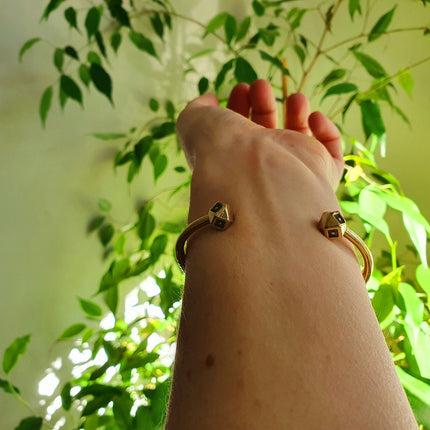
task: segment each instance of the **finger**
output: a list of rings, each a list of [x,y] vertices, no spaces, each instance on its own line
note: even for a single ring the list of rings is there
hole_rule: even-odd
[[[227,108],[232,110],[237,113],[249,119],[250,107],[250,86],[245,83],[238,83],[233,89],[231,93],[228,101]]]
[[[310,112],[310,105],[308,99],[302,94],[298,93],[292,95],[288,97],[287,102],[287,110],[286,127],[287,129],[303,133],[307,135],[311,135],[311,131],[308,125],[308,119]]]
[[[259,79],[251,84],[250,91],[251,115],[252,121],[267,128],[277,128],[277,108],[271,85],[267,81]]]

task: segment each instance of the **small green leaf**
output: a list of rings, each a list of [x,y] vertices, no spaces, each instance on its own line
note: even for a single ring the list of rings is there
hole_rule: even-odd
[[[425,227],[404,213],[403,218],[404,225],[419,255],[422,265],[426,268],[428,267],[427,258],[427,233]],[[418,207],[416,207],[416,208],[419,213]]]
[[[110,102],[113,103],[112,98],[112,82],[109,74],[105,70],[102,66],[96,63],[91,63],[90,70],[90,75],[93,82],[96,88],[109,99]]]
[[[176,166],[174,169],[175,171],[179,173],[183,173],[187,171],[186,170],[185,167],[181,166]]]
[[[375,294],[372,300],[372,304],[379,323],[381,323],[389,316],[392,311],[395,304],[395,300],[393,292],[393,287],[388,284],[381,284]]]
[[[164,32],[164,25],[162,20],[161,19],[159,14],[156,13],[150,18],[151,24],[155,32],[161,40],[163,40]]]
[[[101,242],[103,246],[105,246],[109,243],[112,238],[114,234],[114,227],[110,224],[106,224],[99,229],[99,237]]]
[[[237,57],[234,73],[235,77],[238,82],[245,82],[251,84],[257,79],[257,75],[251,64],[242,57]]]
[[[236,34],[237,26],[237,22],[235,18],[232,15],[228,14],[225,21],[224,27],[226,38],[227,43],[229,46],[231,42]]]
[[[81,298],[79,298],[80,305],[82,309],[85,313],[86,314],[91,317],[101,317],[103,314],[102,308],[97,304],[91,301],[86,300]]]
[[[110,311],[111,311],[115,316],[117,311],[119,299],[119,295],[118,286],[116,285],[112,285],[105,293],[104,300]]]
[[[423,320],[424,304],[417,295],[415,289],[410,285],[406,283],[401,282],[399,285],[399,293],[403,300],[405,308],[406,314],[405,320],[407,324],[412,326],[419,327],[419,326]]]
[[[90,51],[87,55],[87,59],[90,64],[95,63],[101,66],[102,65],[102,61],[100,57],[96,52],[92,51]]]
[[[290,22],[291,30],[292,31],[293,31],[300,27],[301,23],[302,20],[308,10],[309,9],[301,9],[296,7],[291,9],[287,16],[287,20]]]
[[[338,95],[345,94],[358,91],[358,89],[356,85],[351,83],[341,83],[333,86],[329,88],[328,89],[324,95],[321,101],[325,99],[327,97],[334,95]]]
[[[78,71],[79,76],[84,85],[88,87],[91,80],[89,69],[89,67],[85,64],[81,64]]]
[[[346,69],[334,69],[327,75],[326,75],[321,84],[323,88],[327,86],[333,82],[342,79],[346,74]]]
[[[360,16],[362,14],[361,3],[360,5],[360,0],[349,0],[349,4],[348,7],[350,16],[352,21],[353,21],[355,13],[357,12]]]
[[[63,332],[58,339],[58,341],[70,339],[75,337],[83,331],[86,327],[86,325],[82,323],[78,323],[70,326],[65,330]]]
[[[42,429],[43,419],[40,417],[31,416],[33,417],[28,417],[22,420],[21,421],[17,427],[15,427],[15,430],[40,430]]]
[[[107,3],[107,4],[112,17],[116,19],[122,26],[125,26],[130,27],[130,22],[129,18],[128,13],[121,5],[122,4],[122,0],[111,0],[105,3]],[[133,2],[134,1],[130,1],[130,5],[134,8]]]
[[[92,133],[89,135],[98,139],[107,141],[110,140],[114,140],[121,139],[127,137],[127,135],[123,133]]]
[[[412,98],[412,93],[414,86],[414,81],[412,75],[409,70],[400,70],[399,72],[398,79],[399,83],[401,86],[403,88],[410,98]]]
[[[122,234],[118,236],[118,237],[115,241],[114,248],[116,253],[120,254],[120,255],[124,254],[124,249],[126,238],[124,234]]]
[[[213,33],[224,25],[227,18],[228,14],[224,12],[217,15],[213,18],[211,19],[206,28],[206,29],[205,33],[203,37],[211,33]]]
[[[13,394],[14,391],[19,394],[20,392],[20,391],[16,386],[12,386],[12,388],[11,387],[8,381],[0,378],[0,389],[2,389],[7,393]],[[13,388],[13,391],[12,389]]]
[[[54,52],[54,58],[53,60],[54,64],[60,73],[62,73],[63,66],[64,62],[64,53],[63,49],[57,48]]]
[[[50,0],[49,4],[47,6],[44,11],[42,17],[42,21],[43,19],[47,20],[50,14],[60,6],[65,0]]]
[[[165,108],[166,114],[169,119],[173,120],[175,116],[175,108],[171,100],[167,100],[165,104]],[[175,125],[172,123],[164,123],[167,124],[171,124],[169,125],[173,127],[173,129],[172,133],[174,133],[175,129],[174,131]],[[171,134],[170,132],[169,134]]]
[[[290,75],[289,70],[286,68],[284,66],[279,58],[271,56],[271,55],[264,51],[260,50],[259,51],[260,55],[262,59],[269,62],[280,70],[283,75]]]
[[[72,398],[70,394],[71,386],[70,382],[67,382],[64,386],[61,392],[62,408],[67,411],[69,411],[72,403]]]
[[[155,228],[156,222],[154,217],[149,212],[145,212],[145,213],[139,224],[138,229],[138,234],[139,238],[143,241],[147,241],[147,240],[152,234]]]
[[[159,108],[159,104],[157,100],[153,98],[152,97],[149,101],[149,107],[151,111],[156,112],[157,112]]]
[[[252,2],[252,6],[254,11],[257,16],[263,16],[265,12],[265,8],[261,2],[256,0],[255,0]]]
[[[373,134],[381,138],[386,132],[385,126],[383,121],[379,106],[376,102],[371,102],[370,100],[366,100],[360,103],[360,107],[362,119],[362,124],[366,139],[372,134]]]
[[[397,6],[395,6],[388,12],[381,16],[372,29],[368,37],[368,41],[371,42],[377,39],[381,36],[382,36],[389,26],[392,20],[395,10]]]
[[[82,335],[81,342],[84,343],[89,342],[94,334],[94,329],[92,328],[87,328]]]
[[[64,48],[64,52],[69,56],[74,59],[79,60],[79,57],[77,51],[71,46],[67,46]]]
[[[69,23],[70,27],[74,28],[79,31],[78,27],[77,26],[77,16],[76,11],[73,7],[69,7],[64,11],[64,15],[67,22]]]
[[[25,336],[16,338],[8,347],[5,351],[3,356],[2,367],[3,370],[6,375],[10,373],[10,371],[14,368],[17,363],[19,356],[25,353],[26,349],[31,337],[29,334]]]
[[[102,55],[106,58],[107,58],[106,50],[102,35],[100,31],[98,31],[95,33],[95,37],[97,45]]]
[[[106,199],[100,198],[98,201],[98,207],[100,211],[105,212],[109,212],[112,208],[112,204],[108,201]]]
[[[80,89],[73,79],[68,76],[63,74],[61,77],[60,82],[60,86],[63,92],[69,97],[76,101],[82,105],[82,94]]]
[[[238,42],[244,38],[245,38],[249,30],[251,22],[251,18],[249,16],[245,18],[244,18],[242,22],[240,24],[237,33],[236,38],[236,42]]]
[[[202,77],[199,81],[198,83],[198,87],[199,93],[200,95],[205,94],[209,87],[209,81],[206,77]]]
[[[41,118],[42,126],[45,127],[48,113],[51,106],[53,91],[52,87],[51,86],[47,88],[46,89],[41,98],[39,110],[40,118]]]
[[[111,37],[110,42],[111,46],[115,53],[117,53],[122,40],[122,35],[118,32],[114,32]]]
[[[354,50],[352,52],[355,57],[364,67],[368,73],[372,76],[376,78],[383,78],[388,76],[386,71],[378,61],[368,55]]]
[[[147,38],[141,33],[139,33],[134,31],[130,31],[129,36],[130,39],[135,46],[139,49],[143,51],[156,58],[158,58],[155,50],[151,40]]]
[[[98,31],[101,18],[101,14],[99,9],[96,7],[91,7],[87,13],[85,21],[85,27],[87,31],[87,36],[89,41],[90,40],[92,36],[96,34]]]
[[[66,104],[69,97],[67,95],[60,86],[59,89],[59,100],[61,109],[64,109],[64,107]]]
[[[303,65],[306,57],[306,54],[304,50],[301,46],[296,44],[296,45],[293,46],[293,48],[297,55],[299,59],[301,64]]]
[[[138,165],[140,165],[143,159],[148,153],[152,146],[153,142],[153,138],[150,136],[146,136],[142,138],[135,144],[134,148],[134,152]]]
[[[26,51],[28,51],[31,47],[43,39],[40,38],[38,37],[35,38],[33,38],[24,43],[19,52],[19,61],[22,62],[23,55],[24,55]]]
[[[161,124],[152,128],[151,131],[152,135],[154,139],[161,139],[167,136],[171,135],[175,133],[175,123],[173,122],[165,122]]]
[[[219,88],[225,80],[227,73],[233,68],[234,64],[234,60],[232,59],[231,59],[223,65],[220,71],[217,75],[214,84],[215,90],[218,90]]]
[[[88,232],[89,233],[99,228],[103,223],[105,219],[105,216],[96,216],[89,222],[87,230]]]
[[[416,278],[419,284],[422,289],[426,294],[430,301],[430,269],[421,264],[417,267],[416,272]]]
[[[164,154],[159,154],[153,163],[153,167],[154,181],[158,181],[157,180],[167,168],[168,160],[166,155]]]
[[[151,256],[154,261],[158,259],[165,250],[166,247],[168,242],[168,236],[163,234],[156,237],[155,238],[152,243],[150,249]]]

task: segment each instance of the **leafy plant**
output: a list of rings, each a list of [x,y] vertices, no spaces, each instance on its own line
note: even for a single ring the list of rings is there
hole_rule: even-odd
[[[397,9],[393,7],[381,16],[374,16],[371,2],[359,0],[327,0],[316,6],[303,7],[290,0],[255,0],[250,2],[248,14],[240,20],[224,10],[205,23],[178,13],[168,0],[136,1],[100,0],[87,8],[78,7],[77,0],[49,0],[41,19],[46,22],[53,14],[63,14],[65,25],[81,36],[81,46],[57,46],[53,48],[53,65],[58,73],[58,79],[43,91],[40,103],[40,121],[46,125],[55,92],[62,109],[71,100],[83,106],[89,90],[99,92],[114,106],[115,83],[110,75],[115,66],[115,56],[126,43],[133,46],[155,64],[163,61],[163,52],[170,49],[172,27],[182,21],[200,31],[200,47],[183,58],[184,74],[195,83],[195,96],[212,90],[222,99],[235,82],[253,82],[258,76],[270,79],[277,90],[280,104],[284,103],[287,77],[289,85],[301,92],[313,78],[312,98],[321,104],[342,131],[345,145],[345,173],[339,192],[342,209],[373,249],[374,238],[384,241],[383,251],[376,257],[376,268],[367,288],[399,375],[420,425],[430,428],[430,273],[427,261],[427,236],[430,226],[415,203],[404,194],[397,178],[377,166],[378,151],[383,157],[386,150],[386,129],[384,117],[387,107],[408,124],[407,116],[396,103],[398,87],[411,96],[414,86],[411,70],[429,61],[430,56],[396,70],[389,70],[371,55],[371,46],[391,34],[410,31],[427,35],[430,29],[419,22],[412,28],[399,28],[392,25]],[[182,106],[176,106],[169,100],[159,100],[154,96],[149,99],[146,124],[130,124],[130,130],[120,132],[107,130],[92,134],[94,138],[118,142],[118,151],[113,161],[114,169],[127,169],[127,183],[135,181],[143,165],[152,166],[154,185],[168,173],[172,179],[172,189],[156,191],[153,198],[138,206],[133,224],[121,225],[110,216],[111,204],[105,200],[99,200],[99,213],[88,223],[88,231],[97,234],[110,266],[101,278],[97,291],[104,301],[105,309],[91,300],[78,298],[84,318],[64,330],[57,341],[73,341],[72,352],[78,356],[71,377],[62,381],[53,412],[38,414],[25,401],[9,376],[30,340],[29,335],[15,339],[4,353],[0,386],[6,393],[14,395],[31,410],[31,416],[22,420],[16,429],[66,428],[87,429],[161,429],[163,425],[170,388],[172,359],[176,340],[183,276],[174,261],[174,246],[177,235],[186,226],[186,199],[191,177],[182,160],[173,155],[178,148],[175,132],[176,114]],[[398,261],[398,245],[385,218],[390,211],[400,213],[411,242],[409,263]],[[360,22],[362,30],[331,45],[326,42],[329,33],[337,34],[336,21],[337,16],[355,23]],[[364,139],[352,138],[342,124],[353,108],[360,111]],[[133,305],[120,310],[121,286],[126,283],[136,286],[131,295]],[[36,36],[26,42],[18,54],[21,61],[28,50],[45,41]],[[419,9],[426,6],[427,0],[411,2],[412,13],[420,19]],[[308,17],[322,21],[319,33],[305,25]],[[177,206],[167,215],[160,215],[159,206],[166,205]],[[333,66],[324,76],[321,72],[321,60]]]

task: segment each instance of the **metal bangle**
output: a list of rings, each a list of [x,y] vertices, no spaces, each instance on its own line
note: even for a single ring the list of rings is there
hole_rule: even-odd
[[[373,257],[368,247],[360,237],[346,226],[346,221],[338,210],[333,212],[324,212],[321,217],[319,224],[320,231],[329,239],[340,239],[344,237],[350,241],[359,251],[363,258],[364,267],[362,273],[365,283],[369,279],[373,270]],[[181,269],[185,272],[185,268],[186,254],[185,249],[186,243],[190,236],[200,229],[210,226],[218,230],[226,230],[235,220],[228,204],[218,201],[213,206],[209,211],[208,215],[201,217],[189,224],[179,236],[176,243],[176,258]]]

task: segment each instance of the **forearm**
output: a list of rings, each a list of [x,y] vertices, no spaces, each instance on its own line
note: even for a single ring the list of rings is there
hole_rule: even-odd
[[[273,219],[268,227],[260,225],[261,217],[254,215],[245,203],[231,228],[225,232],[205,231],[189,245],[187,259],[187,275],[174,374],[174,380],[167,429],[173,429],[266,428],[271,429],[298,428],[416,429],[415,421],[397,376],[367,294],[356,259],[346,241],[330,242],[315,228],[320,212],[312,213],[326,204],[327,196],[305,201],[299,203],[303,216],[299,217],[296,201],[291,207],[284,224]]]

